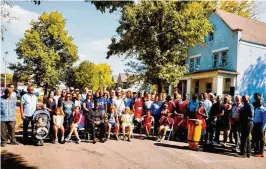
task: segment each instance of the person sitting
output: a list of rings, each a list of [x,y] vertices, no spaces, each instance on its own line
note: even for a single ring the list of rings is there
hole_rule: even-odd
[[[160,125],[157,138],[157,141],[160,142],[160,141],[165,139],[165,136],[168,129],[173,125],[174,121],[171,117],[172,113],[169,112],[165,115],[167,116],[162,116],[160,119]]]
[[[161,113],[161,117],[164,116],[166,116],[168,112],[169,114],[170,111],[168,109],[168,104],[163,104],[162,107]]]
[[[78,145],[81,141],[81,139],[79,137],[78,130],[78,126],[80,123],[82,118],[82,114],[80,112],[80,108],[79,106],[75,106],[73,109],[73,112],[70,118],[71,123],[69,124],[71,124],[70,127],[70,132],[68,136],[66,137],[65,141],[68,142],[70,140],[73,133],[73,131],[77,139],[77,143]]]
[[[54,137],[54,143],[58,143],[58,130],[62,131],[61,132],[62,137],[61,140],[64,140],[64,133],[65,131],[63,126],[64,120],[64,114],[62,109],[61,108],[57,108],[55,113],[57,114],[53,115],[53,121]]]
[[[107,120],[108,126],[108,135],[107,139],[110,139],[111,128],[114,127],[115,133],[115,139],[118,140],[119,126],[118,114],[117,114],[115,110],[115,106],[112,106],[111,109],[111,113],[109,115],[108,122]]]
[[[122,123],[121,125],[123,137],[124,142],[125,140],[125,131],[127,127],[128,129],[128,140],[126,140],[130,142],[130,138],[132,133],[133,126],[132,124],[133,118],[133,114],[131,114],[130,109],[131,108],[127,107],[125,109],[125,115],[124,113],[121,117],[121,123]]]
[[[95,136],[95,129],[97,126],[100,130],[100,140],[103,144],[105,141],[105,137],[106,125],[104,121],[104,113],[100,110],[100,106],[101,106],[98,102],[96,105],[95,111],[91,110],[85,115],[87,122],[87,126],[86,124],[87,129],[85,130],[91,129],[92,135],[93,144],[97,143],[97,140]]]
[[[143,116],[142,119],[143,126],[145,133],[147,136],[148,139],[149,137],[149,135],[152,128],[153,117],[151,115],[151,110],[148,110],[146,115]],[[145,137],[142,138],[145,139]]]

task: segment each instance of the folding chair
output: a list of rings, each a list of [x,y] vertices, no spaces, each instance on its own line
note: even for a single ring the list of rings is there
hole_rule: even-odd
[[[174,138],[174,132],[173,125],[174,127],[173,123],[169,129],[167,129],[166,134],[167,138],[168,137],[168,142],[170,138],[171,135],[172,137],[172,141]],[[167,132],[169,132],[169,133],[167,137]]]

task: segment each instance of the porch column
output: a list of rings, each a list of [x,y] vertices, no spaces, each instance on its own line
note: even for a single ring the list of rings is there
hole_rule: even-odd
[[[184,81],[182,81],[181,84],[182,85],[181,94],[182,95],[185,93],[184,88]]]
[[[187,93],[186,94],[188,99],[190,100],[191,98],[191,78],[187,79]]]
[[[214,77],[213,80],[213,93],[216,93],[217,95],[218,97],[218,95],[222,96],[223,92],[223,77],[217,76],[218,77]]]

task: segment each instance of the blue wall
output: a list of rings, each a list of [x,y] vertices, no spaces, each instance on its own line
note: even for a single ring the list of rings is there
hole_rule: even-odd
[[[186,61],[186,62],[189,66],[189,57],[192,56],[196,55],[201,54],[200,69],[201,70],[209,70],[213,68],[213,55],[212,51],[215,50],[222,48],[228,47],[229,48],[228,53],[228,60],[227,58],[228,65],[222,68],[229,70],[236,70],[236,66],[237,46],[237,41],[238,37],[237,36],[237,32],[232,32],[229,28],[223,21],[216,13],[214,13],[209,18],[210,22],[214,25],[214,41],[206,43],[205,47],[201,45],[197,45],[196,47],[190,48],[189,47],[188,53],[188,57]],[[219,60],[221,63],[221,56],[219,56]]]

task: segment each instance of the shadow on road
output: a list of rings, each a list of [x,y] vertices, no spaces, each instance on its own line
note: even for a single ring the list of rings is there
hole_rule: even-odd
[[[200,151],[208,153],[213,153],[223,155],[235,157],[239,156],[238,155],[235,151],[236,150],[232,147],[214,146],[210,145],[207,145],[203,146],[199,146],[199,150],[197,151]],[[179,149],[184,150],[194,151],[193,150],[189,150],[188,144],[187,146],[182,146],[169,144],[163,143],[154,143],[154,145],[163,147]]]
[[[24,158],[19,155],[18,155],[11,153],[10,153],[5,150],[1,152],[1,168],[4,169],[38,169],[38,167],[33,166],[29,166],[27,165],[25,160],[24,159]]]

